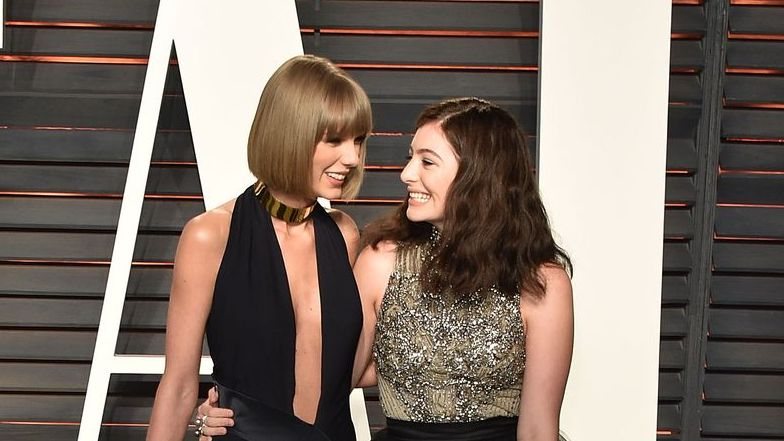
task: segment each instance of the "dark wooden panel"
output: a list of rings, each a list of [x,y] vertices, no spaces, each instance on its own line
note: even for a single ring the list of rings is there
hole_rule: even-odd
[[[784,306],[784,277],[758,276],[714,275],[712,279],[711,290],[711,298],[712,304],[721,305],[754,306]]]
[[[127,168],[120,166],[35,165],[0,165],[0,190],[12,189],[16,191],[67,192],[89,194],[122,194],[125,186]],[[184,194],[201,196],[201,188],[196,166],[152,166],[149,171],[146,192],[154,194],[166,194],[171,195]],[[45,180],[40,177],[46,176]]]
[[[668,170],[685,170],[691,172],[697,171],[697,156],[694,138],[669,138],[667,142],[667,160],[666,165]]]
[[[670,106],[668,114],[668,139],[679,139],[688,140],[693,143],[696,137],[696,133],[701,113],[701,107],[693,105],[686,105],[682,106]]]
[[[407,156],[413,136],[414,121],[412,118],[411,125],[408,129],[409,133],[386,133],[378,134],[381,129],[376,128],[377,133],[369,138],[368,143],[366,162],[369,165],[382,165],[389,166],[391,165],[403,167],[407,162]],[[536,137],[531,134],[526,132],[526,143],[532,158],[536,158]],[[694,154],[687,151],[683,151],[674,152],[672,156],[672,161],[686,162]],[[530,117],[527,116],[529,111],[534,108],[525,107],[524,109],[520,108],[516,111],[526,113],[525,120],[527,124],[531,124]],[[688,149],[687,147],[679,143],[679,149],[681,145]],[[411,115],[415,119],[417,115]]]
[[[538,38],[528,38],[461,37],[458,45],[455,38],[445,37],[387,36],[355,36],[315,35],[303,34],[302,39],[304,52],[324,56],[338,63],[368,63],[473,66],[536,66],[538,62]]]
[[[777,139],[784,138],[784,112],[775,110],[725,109],[722,113],[722,136],[736,138],[748,138]],[[784,53],[781,58],[784,59]]]
[[[702,102],[702,87],[699,80],[699,76],[694,74],[672,74],[670,77],[670,81],[669,98],[671,102],[699,104]]]
[[[427,71],[348,69],[348,73],[360,83],[373,101],[379,98],[412,98],[417,100],[434,102],[457,95],[466,96],[476,96],[495,101],[536,101],[538,89],[538,76],[536,72],[503,72]]]
[[[784,208],[750,207],[741,207],[721,206],[716,209],[716,232],[719,236],[730,237],[773,238],[784,239]]]
[[[784,373],[784,342],[749,342],[715,341],[708,340],[706,358],[708,369],[715,370],[767,371]]]
[[[700,40],[671,40],[671,46],[670,63],[673,68],[689,68],[701,70],[704,65],[704,58],[702,44]]]
[[[96,331],[60,330],[0,330],[0,359],[8,360],[45,361],[91,361],[93,354]],[[121,332],[118,340],[117,349],[118,353],[139,354],[164,354],[164,335],[160,333],[134,332]]]
[[[154,23],[157,12],[158,0],[70,0],[66,3],[59,0],[37,0],[33,2],[23,1],[7,2],[7,20],[44,21],[67,21],[113,23]]]
[[[707,373],[705,377],[704,388],[706,402],[738,402],[759,404],[763,403],[778,404],[784,404],[784,376],[778,375],[747,375],[735,374]]]
[[[0,63],[0,88],[6,92],[88,93],[141,93],[146,69],[146,65],[121,65],[87,64],[9,62]]]
[[[727,66],[732,67],[773,68],[779,69],[784,68],[784,45],[778,42],[770,41],[730,40],[727,44]]]
[[[394,132],[413,133],[416,119],[425,106],[431,103],[431,99],[419,101],[403,99],[376,99],[371,103],[374,117],[374,130],[380,132]],[[534,134],[537,126],[536,117],[536,102],[526,104],[498,102],[495,103],[503,107],[513,115],[526,133]]]
[[[674,307],[663,307],[661,313],[661,328],[660,332],[662,337],[671,337],[686,336],[688,329],[688,325],[685,308],[680,306]]]
[[[730,29],[736,33],[747,33],[784,34],[784,8],[780,7],[765,7],[743,6],[734,5],[730,7],[729,18]]]
[[[77,439],[79,427],[77,421],[70,425],[55,424],[53,425],[16,425],[0,423],[0,430],[7,439],[12,439],[15,441],[38,441],[42,440],[51,441],[72,441]],[[147,427],[107,426],[101,428],[99,440],[124,441],[144,441],[146,436]],[[183,441],[188,441],[193,439],[190,434]]]
[[[659,400],[680,400],[683,396],[684,387],[681,373],[675,372],[661,372],[659,375]]]
[[[54,415],[60,421],[80,422],[84,398],[84,396],[31,394],[5,394],[0,403],[0,420],[23,421],[51,421]],[[152,402],[152,398],[142,397],[117,397],[109,396],[107,400],[104,415],[104,422],[138,423],[148,423]],[[18,406],[18,402],[24,402],[25,406]]]
[[[12,126],[41,127],[78,127],[118,129],[135,128],[139,110],[140,95],[118,95],[114,94],[98,95],[57,96],[45,95],[13,95],[5,94],[0,97],[0,124]],[[167,129],[190,130],[183,96],[163,96],[158,128]]]
[[[784,205],[784,175],[735,174],[723,174],[718,178],[717,198],[719,203],[776,204]]]
[[[689,271],[691,268],[691,257],[688,245],[688,243],[682,242],[665,241],[664,246],[664,260],[663,265],[665,271]]]
[[[93,163],[125,163],[129,161],[134,135],[133,130],[66,130],[0,129],[0,152],[4,160],[29,161],[47,161]],[[195,162],[195,158],[190,131],[180,132],[169,132],[161,131],[156,134],[152,158],[156,161],[176,161]]]
[[[772,438],[767,438],[749,437],[745,436],[741,437],[728,437],[722,436],[717,438],[709,436],[707,437],[701,437],[699,441],[770,441]],[[777,439],[776,437],[772,439]]]
[[[32,295],[91,296],[103,296],[108,275],[108,267],[50,266],[18,265],[0,265],[0,294],[9,295]]]
[[[381,1],[333,0],[326,2],[315,0],[296,0],[300,26],[307,28],[316,28],[403,29],[472,30],[511,31],[539,31],[539,5],[535,3],[471,3],[428,1]]]
[[[772,310],[716,308],[710,308],[709,313],[709,332],[711,337],[724,338],[746,338],[784,340],[784,310]]]
[[[757,436],[780,437],[784,436],[784,406],[776,407],[746,406],[723,406],[706,404],[703,408],[702,433],[706,435]]]
[[[749,75],[740,75],[730,74],[726,76],[724,92],[727,104],[738,103],[759,103],[784,102],[784,77],[773,76]]]
[[[682,339],[663,339],[660,343],[660,355],[659,362],[660,368],[675,369],[683,368],[685,363],[685,351]]]
[[[700,5],[673,5],[672,10],[672,32],[704,32],[706,28],[706,20],[704,8]]]
[[[688,208],[665,208],[664,227],[664,234],[666,238],[692,238],[694,231],[694,220],[692,219],[691,210]]]
[[[684,203],[693,204],[696,197],[696,189],[692,177],[685,175],[666,176],[665,198],[667,203]]]
[[[752,144],[744,143],[724,143],[721,145],[720,158],[720,163],[723,170],[745,170],[768,171],[784,171],[784,149],[781,145],[757,143]]]
[[[366,158],[366,163],[370,165],[404,165],[407,161],[407,157],[413,135],[402,135],[380,136],[376,135],[369,137]]]
[[[681,412],[679,404],[670,404],[659,404],[657,415],[657,428],[662,429],[675,429],[680,427],[681,423]]]
[[[776,272],[784,272],[784,244],[753,243],[737,242],[715,242],[713,249],[714,268],[719,271]]]
[[[7,26],[5,35],[3,52],[24,55],[100,56],[138,57],[147,58],[150,52],[152,34],[151,30],[76,29],[72,28],[38,28]]]
[[[3,374],[0,378],[0,392],[32,392],[85,393],[90,369],[90,365],[86,363],[36,363],[14,362],[0,362],[0,370]]]
[[[399,171],[370,171],[365,173],[364,180],[358,198],[377,198],[402,200],[406,195],[405,188],[400,179],[400,175]]]
[[[683,274],[664,274],[662,281],[662,300],[664,304],[684,304],[688,301],[689,291],[688,276]]]
[[[103,297],[108,273],[108,266],[69,266],[43,265],[0,265],[0,294],[18,296],[26,296]],[[136,266],[131,268],[127,293],[128,298],[168,298],[171,281],[171,268],[163,267],[140,267]]]
[[[106,230],[115,230],[118,221],[121,199],[44,198],[33,197],[0,197],[0,228],[56,228]],[[187,220],[203,212],[204,208],[202,200],[146,200],[143,205],[140,226],[143,231],[162,231],[179,232]]]
[[[165,351],[165,334],[162,332],[137,332],[121,330],[118,338],[118,342],[116,348],[116,353],[122,354],[164,355]],[[207,346],[205,341],[202,352],[204,355],[208,354]]]
[[[23,232],[15,232],[0,231],[0,258],[9,259],[46,259],[108,262],[111,257],[111,252],[114,242],[114,234],[102,233]],[[137,239],[133,261],[168,262],[172,263],[179,235],[140,234]]]
[[[18,298],[0,298],[0,326],[10,328],[93,328],[97,329],[100,318],[102,303],[102,299],[56,299],[22,297]],[[121,324],[125,329],[148,330],[165,330],[166,314],[168,303],[166,298],[158,301],[127,300],[124,305]]]

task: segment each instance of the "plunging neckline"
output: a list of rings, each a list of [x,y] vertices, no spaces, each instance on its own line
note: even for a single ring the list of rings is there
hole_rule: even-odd
[[[317,282],[319,294],[320,361],[319,388],[318,402],[316,408],[315,417],[312,423],[305,420],[294,413],[294,402],[298,379],[296,375],[297,351],[297,322],[288,271],[280,242],[270,212],[260,203],[256,204],[258,215],[266,222],[272,231],[274,255],[276,259],[276,263],[281,269],[277,271],[279,284],[283,289],[287,297],[291,320],[291,327],[294,338],[294,348],[291,366],[294,370],[293,377],[293,389],[291,394],[290,409],[292,415],[306,424],[314,426],[319,418],[324,390],[324,324],[323,315],[324,295],[322,287],[323,280],[319,258],[319,227],[317,217],[322,215],[323,208],[318,203],[308,221],[312,221],[314,240],[313,244],[316,263]]]

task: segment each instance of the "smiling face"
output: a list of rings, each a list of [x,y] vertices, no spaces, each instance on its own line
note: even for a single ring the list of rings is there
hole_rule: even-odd
[[[408,194],[408,206],[406,214],[408,219],[413,222],[428,222],[442,230],[447,196],[452,183],[456,176],[459,165],[459,159],[453,148],[446,139],[439,123],[435,121],[423,125],[417,130],[411,145],[411,158],[401,174],[401,179],[406,186]]]
[[[360,150],[365,137],[365,135],[340,139],[326,136],[316,144],[313,159],[312,176],[311,180],[313,195],[329,199],[339,199],[343,193],[343,187],[347,177],[358,165],[360,161]]]

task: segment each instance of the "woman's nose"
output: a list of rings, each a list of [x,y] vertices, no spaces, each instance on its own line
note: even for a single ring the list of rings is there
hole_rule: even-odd
[[[343,152],[341,160],[343,164],[348,167],[357,167],[359,160],[359,156],[358,152],[360,147],[355,143],[353,139],[343,141],[343,147],[342,145]]]
[[[415,181],[416,175],[414,171],[413,161],[409,159],[409,162],[405,166],[403,170],[400,175],[400,178],[403,183],[410,183]]]

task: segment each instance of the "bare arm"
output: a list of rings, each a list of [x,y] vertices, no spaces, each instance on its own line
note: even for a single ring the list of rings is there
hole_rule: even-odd
[[[573,341],[573,308],[571,283],[568,276],[562,268],[547,265],[540,270],[546,284],[546,293],[544,299],[536,300],[524,295],[521,304],[527,330],[526,343],[526,366],[522,388],[520,410],[517,432],[517,441],[558,441],[558,435],[560,411],[571,361]]]
[[[395,252],[395,246],[390,243],[381,243],[376,250],[371,247],[365,247],[361,252],[354,267],[354,273],[362,302],[363,312],[363,327],[359,339],[354,365],[352,380],[352,385],[359,385],[362,379],[362,386],[371,386],[375,380],[374,373],[366,373],[371,364],[372,346],[374,341],[377,312],[380,307],[389,277],[394,268]]]
[[[165,370],[157,391],[147,436],[147,441],[182,440],[198,394],[198,373],[205,326],[211,305],[215,280],[225,245],[228,227],[228,213],[215,210],[201,215],[188,222],[183,231],[177,248],[167,320]]]

